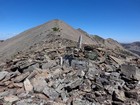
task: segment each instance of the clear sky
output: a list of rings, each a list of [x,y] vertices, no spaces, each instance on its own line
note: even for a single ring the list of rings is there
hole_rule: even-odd
[[[51,20],[55,19],[59,19],[64,21],[70,25],[75,28],[80,28],[91,34],[95,34],[100,36],[104,38],[112,38],[120,42],[127,42],[140,41],[140,0],[0,0],[0,39],[6,39],[10,37],[23,31]]]

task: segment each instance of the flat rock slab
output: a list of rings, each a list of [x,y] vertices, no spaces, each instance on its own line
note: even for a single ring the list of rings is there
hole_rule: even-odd
[[[4,100],[8,102],[12,102],[11,103],[16,101],[20,99],[16,96],[14,95],[10,95],[5,97],[4,96]]]
[[[33,87],[29,80],[30,79],[26,79],[24,82],[24,87],[27,93],[28,93],[33,90]]]
[[[78,78],[78,79],[75,80],[69,83],[68,85],[71,89],[76,88],[76,87],[81,85],[83,83],[83,79]]]
[[[120,65],[124,64],[125,62],[124,63],[123,59],[120,59],[110,55],[110,59],[111,57],[114,61]]]
[[[43,91],[43,93],[49,97],[50,99],[54,100],[58,98],[59,96],[59,94],[52,88],[50,88],[46,86]]]
[[[5,76],[9,73],[7,71],[3,71],[1,72],[0,73],[0,81],[5,78]]]
[[[24,80],[27,76],[29,76],[30,73],[28,72],[25,73],[18,76],[14,79],[14,82],[20,82]]]

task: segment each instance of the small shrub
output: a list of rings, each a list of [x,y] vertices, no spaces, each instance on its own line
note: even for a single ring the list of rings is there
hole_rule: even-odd
[[[56,32],[60,32],[61,29],[57,27],[53,27],[52,30]]]

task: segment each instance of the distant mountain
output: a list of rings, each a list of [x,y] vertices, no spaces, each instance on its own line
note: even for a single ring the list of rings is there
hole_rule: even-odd
[[[127,49],[133,52],[134,53],[138,54],[139,56],[140,54],[140,41],[136,41],[138,42],[128,43],[121,43],[122,46]]]
[[[119,43],[113,39],[110,38],[106,39],[103,38],[98,35],[90,35],[86,32],[83,30],[79,28],[80,29],[76,29],[87,36],[92,38],[92,40],[98,44],[98,46],[104,47],[110,49],[120,49],[124,50],[124,48],[119,44],[121,43]]]
[[[22,52],[25,52],[30,51],[30,48],[39,44],[41,45],[38,47],[42,47],[43,46],[39,43],[45,42],[49,43],[57,41],[61,42],[59,43],[63,42],[63,41],[59,39],[64,39],[68,40],[66,41],[62,44],[66,44],[69,40],[70,41],[69,45],[74,43],[78,41],[79,37],[82,36],[82,43],[85,45],[90,45],[99,46],[103,48],[111,49],[120,51],[125,50],[118,42],[114,40],[109,38],[110,39],[104,39],[97,35],[89,35],[88,33],[81,29],[75,29],[69,25],[62,21],[57,19],[50,21],[46,23],[35,27],[30,29],[23,32],[18,35],[8,39],[3,42],[3,40],[0,44],[0,60],[4,60],[12,58],[15,54]]]
[[[101,47],[104,47],[110,49],[115,49],[124,50],[124,49],[118,42],[113,39],[110,38],[106,39],[103,38],[97,35],[91,35],[92,39],[96,41]]]

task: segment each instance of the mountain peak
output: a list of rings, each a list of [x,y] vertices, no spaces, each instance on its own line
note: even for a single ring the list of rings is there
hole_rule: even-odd
[[[83,40],[82,43],[85,44],[92,44],[96,45],[97,43],[93,41],[90,37],[84,34],[73,28],[72,27],[61,20],[57,19],[55,19],[46,23],[30,29],[23,32],[18,35],[7,40],[0,44],[0,59],[4,59],[8,58],[12,56],[16,53],[21,51],[25,51],[25,50],[30,48],[30,47],[43,41],[46,41],[50,39],[50,36],[52,39],[56,36],[59,36],[60,38],[67,39],[72,41],[77,42],[80,36],[82,36]],[[54,37],[53,36],[54,34]],[[8,53],[9,52],[11,53]]]

